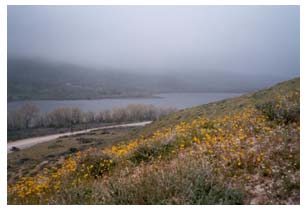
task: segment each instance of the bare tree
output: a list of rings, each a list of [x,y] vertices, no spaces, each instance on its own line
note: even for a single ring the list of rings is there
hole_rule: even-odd
[[[130,121],[153,120],[159,119],[161,117],[169,114],[177,110],[173,108],[159,108],[152,105],[133,104],[123,108],[115,108],[97,113],[91,112],[83,112],[78,108],[58,108],[48,113],[40,113],[37,107],[30,104],[26,104],[21,108],[17,110],[8,112],[8,116],[7,121],[9,131],[10,130],[33,127],[64,127],[72,129],[74,125],[84,123],[87,129],[89,123],[102,122],[126,122]]]
[[[89,111],[84,113],[83,112],[82,122],[85,123],[85,129],[89,128],[88,127],[88,124],[91,123],[95,122],[97,118],[96,117],[94,112]]]

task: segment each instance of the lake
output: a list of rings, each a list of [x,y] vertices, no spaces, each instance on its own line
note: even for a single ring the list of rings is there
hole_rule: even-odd
[[[127,98],[109,99],[87,100],[40,100],[18,101],[8,102],[8,111],[13,110],[19,108],[25,104],[30,103],[35,105],[43,112],[49,112],[57,108],[62,107],[75,107],[79,108],[84,111],[90,111],[97,112],[105,110],[109,110],[115,107],[124,107],[131,104],[142,104],[153,105],[159,107],[174,107],[180,109],[186,108],[208,103],[238,96],[243,94],[235,93],[167,93],[165,94],[158,94],[156,98]]]

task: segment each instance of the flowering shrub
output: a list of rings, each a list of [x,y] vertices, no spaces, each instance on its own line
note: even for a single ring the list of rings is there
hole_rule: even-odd
[[[279,95],[278,100],[273,101],[269,101],[264,103],[255,104],[257,109],[262,111],[265,116],[270,120],[274,121],[274,120],[280,123],[286,123],[299,122],[300,118],[299,92],[295,92],[294,93],[287,96],[280,96]]]

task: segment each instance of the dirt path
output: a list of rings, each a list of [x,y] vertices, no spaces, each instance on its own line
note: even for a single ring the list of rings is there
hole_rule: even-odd
[[[18,140],[13,142],[8,142],[7,145],[7,152],[10,153],[12,148],[12,147],[16,147],[20,149],[22,149],[27,148],[39,143],[45,142],[56,139],[63,136],[73,135],[78,134],[85,133],[96,130],[105,129],[115,128],[126,127],[131,127],[144,126],[152,122],[153,121],[145,121],[143,122],[132,123],[126,124],[114,125],[110,126],[106,126],[95,128],[84,130],[77,131],[73,132],[69,132],[57,134],[50,135],[38,137],[29,138],[25,139]]]

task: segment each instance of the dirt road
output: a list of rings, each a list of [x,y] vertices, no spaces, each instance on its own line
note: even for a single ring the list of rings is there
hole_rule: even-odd
[[[10,153],[12,148],[12,147],[16,147],[20,149],[22,149],[30,147],[36,144],[53,140],[58,138],[64,136],[79,134],[85,133],[96,130],[105,129],[115,128],[126,127],[133,127],[144,126],[152,122],[153,121],[145,121],[143,122],[132,123],[126,124],[114,125],[110,126],[106,126],[95,128],[84,130],[77,131],[73,132],[69,132],[57,134],[48,135],[46,136],[36,137],[18,140],[13,142],[8,142],[7,145],[7,152]]]

